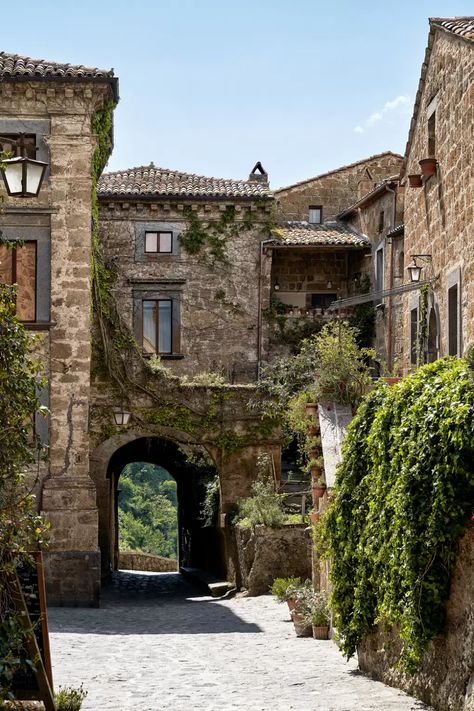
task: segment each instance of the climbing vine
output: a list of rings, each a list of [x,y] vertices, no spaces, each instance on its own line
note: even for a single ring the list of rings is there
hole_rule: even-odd
[[[337,477],[336,496],[324,522],[323,539],[331,560],[332,602],[334,621],[342,640],[342,648],[347,656],[352,656],[363,639],[378,622],[396,627],[403,643],[400,665],[408,672],[415,671],[429,640],[443,630],[445,604],[449,591],[450,571],[456,556],[456,541],[467,525],[474,502],[474,390],[466,360],[446,358],[424,366],[392,388],[382,385],[372,392],[363,402],[349,428]]]
[[[428,321],[427,317],[428,309],[428,296],[431,290],[430,284],[425,284],[420,288],[419,309],[419,315],[416,345],[416,360],[417,366],[423,365],[426,361],[428,334]]]

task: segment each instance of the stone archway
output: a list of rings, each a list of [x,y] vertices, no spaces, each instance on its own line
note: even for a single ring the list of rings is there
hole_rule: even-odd
[[[226,570],[225,537],[219,526],[204,526],[200,516],[204,498],[203,476],[217,470],[214,466],[201,467],[189,462],[183,449],[170,439],[147,433],[130,433],[112,437],[97,448],[91,458],[91,474],[96,484],[99,524],[98,529],[101,554],[101,575],[103,580],[107,579],[111,571],[118,567],[118,550],[117,491],[121,473],[126,465],[135,462],[144,462],[159,465],[168,471],[177,483],[178,502],[179,558],[180,567],[196,567],[224,577]]]

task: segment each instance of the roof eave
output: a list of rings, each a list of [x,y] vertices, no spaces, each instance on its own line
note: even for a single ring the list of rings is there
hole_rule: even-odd
[[[108,84],[111,86],[114,102],[118,104],[119,98],[119,90],[118,77],[109,77],[105,76],[101,77],[85,77],[63,76],[33,76],[25,75],[15,76],[4,76],[0,78],[0,84],[2,83],[47,82],[57,82],[81,84],[88,83],[101,84]]]
[[[389,182],[381,184],[381,185],[361,198],[358,202],[347,208],[336,215],[336,219],[346,219],[352,215],[357,213],[358,209],[366,204],[370,204],[378,198],[382,194],[397,186],[399,182],[397,179]]]
[[[109,193],[98,191],[97,194],[100,200],[112,202],[153,202],[157,201],[190,202],[207,202],[211,201],[224,202],[234,201],[251,202],[273,201],[275,197],[271,194],[267,195],[245,196],[227,195],[216,196],[211,194],[205,195],[188,195],[163,193],[145,194]]]

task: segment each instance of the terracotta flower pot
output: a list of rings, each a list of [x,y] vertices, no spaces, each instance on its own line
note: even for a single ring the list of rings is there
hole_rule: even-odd
[[[409,185],[410,187],[414,188],[418,188],[422,187],[423,184],[421,175],[417,174],[411,174],[413,175],[408,175]]]
[[[317,403],[307,403],[305,407],[306,411],[307,416],[316,416],[318,411],[318,407]]]
[[[299,637],[312,637],[312,628],[311,624],[308,624],[302,616],[292,611],[292,619],[294,624],[296,636]]]
[[[315,436],[315,435],[319,434],[319,428],[315,425],[310,425],[307,430],[307,434],[311,436]]]
[[[324,485],[319,485],[317,486],[313,486],[312,489],[313,503],[315,503],[315,505],[324,494],[326,490],[326,486]]]
[[[422,175],[426,177],[430,177],[436,173],[437,163],[436,158],[427,158],[419,161],[419,164],[421,169]]]
[[[309,513],[309,520],[311,524],[314,524],[318,522],[320,518],[320,512],[318,511],[314,512]]]
[[[399,382],[402,379],[399,377],[385,377],[384,380],[385,381],[387,385],[392,386]]]
[[[311,477],[312,481],[318,480],[321,476],[322,476],[323,472],[322,468],[319,466],[312,466],[310,470]]]
[[[329,639],[329,627],[327,626],[318,626],[312,625],[312,634],[314,639],[321,640],[325,640]]]
[[[287,603],[290,613],[294,610],[296,606],[296,602],[295,599],[291,598],[290,597],[287,601]]]

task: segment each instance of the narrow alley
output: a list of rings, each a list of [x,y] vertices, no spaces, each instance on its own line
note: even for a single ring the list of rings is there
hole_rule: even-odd
[[[358,672],[356,661],[345,662],[333,642],[296,638],[286,605],[280,605],[270,596],[237,598],[218,600],[202,596],[202,592],[176,574],[169,573],[147,574],[119,572],[104,594],[101,609],[53,608],[49,611],[54,681],[56,686],[79,686],[82,681],[88,693],[82,711],[229,711],[246,709],[256,711],[412,711],[429,707],[399,691],[369,679]]]

